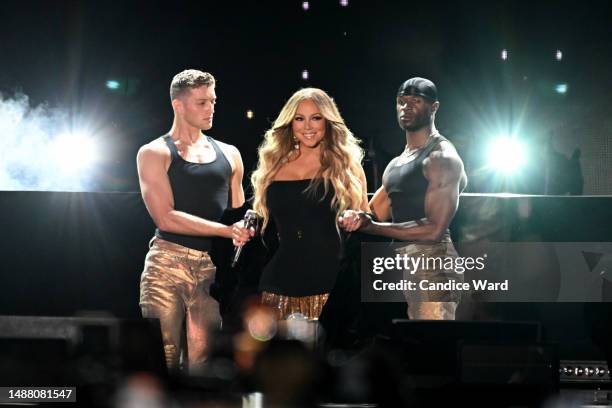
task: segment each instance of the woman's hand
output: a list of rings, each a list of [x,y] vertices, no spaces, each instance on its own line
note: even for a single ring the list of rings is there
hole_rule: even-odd
[[[362,211],[349,210],[345,210],[339,218],[338,221],[340,227],[348,232],[351,232],[366,228],[370,226],[372,222],[371,217],[366,213]]]

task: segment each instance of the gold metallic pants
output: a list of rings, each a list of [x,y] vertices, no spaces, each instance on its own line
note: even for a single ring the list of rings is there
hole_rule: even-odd
[[[218,302],[209,295],[209,289],[214,280],[216,269],[207,252],[198,251],[154,237],[151,241],[150,249],[146,257],[140,285],[140,307],[144,318],[159,318],[167,366],[171,371],[179,368],[183,352],[181,342],[184,333],[186,341],[186,353],[190,370],[197,369],[207,358],[208,332],[219,327],[221,322]]]
[[[294,313],[300,313],[310,320],[314,319],[318,319],[329,296],[329,293],[324,294],[300,297],[293,297],[275,294],[268,292],[262,292],[262,303],[269,306],[275,310],[277,319],[282,320],[287,319],[288,316]]]
[[[409,300],[407,313],[410,320],[455,320],[455,312],[459,302],[410,302]]]
[[[406,290],[404,296],[408,304],[407,313],[410,320],[455,320],[456,310],[461,298],[461,291],[438,291]],[[410,257],[416,257],[434,259],[454,258],[458,256],[450,237],[446,236],[441,242],[410,244],[397,250],[400,255],[406,254]],[[407,271],[403,274],[405,279],[415,282],[418,287],[420,281],[426,280],[431,283],[443,283],[452,280],[463,282],[463,274],[458,274],[453,270],[433,267],[422,267],[414,271]]]

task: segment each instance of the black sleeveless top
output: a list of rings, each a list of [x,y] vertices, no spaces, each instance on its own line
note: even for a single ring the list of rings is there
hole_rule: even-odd
[[[386,192],[389,198],[391,210],[392,222],[397,223],[410,221],[414,221],[425,218],[425,197],[429,182],[425,177],[423,173],[423,162],[438,145],[443,141],[448,140],[439,134],[434,134],[426,145],[422,149],[412,161],[398,165],[397,163],[402,157],[401,155],[393,159],[387,167],[383,176],[383,184]]]
[[[167,172],[172,190],[174,201],[174,209],[212,221],[219,221],[229,201],[229,186],[232,172],[231,165],[213,138],[206,136],[215,151],[216,157],[214,161],[207,163],[194,163],[184,160],[179,154],[177,148],[169,134],[163,137],[171,153],[171,163]],[[210,251],[212,238],[208,237],[184,235],[163,231],[158,228],[155,233],[157,237],[189,248],[204,251]]]
[[[328,293],[334,285],[340,264],[341,250],[340,238],[336,229],[336,213],[330,206],[333,195],[333,187],[330,186],[328,193],[324,194],[323,181],[312,191],[305,191],[312,180],[308,180],[274,181],[267,187],[266,198],[271,218],[275,223],[278,232],[279,242],[278,249],[268,264],[264,268],[260,282],[260,290],[282,295],[300,297]]]

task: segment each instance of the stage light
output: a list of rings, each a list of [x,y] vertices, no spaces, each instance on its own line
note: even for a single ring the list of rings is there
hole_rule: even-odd
[[[247,322],[247,328],[250,335],[253,339],[260,341],[269,341],[275,336],[278,330],[278,324],[273,314],[263,310],[255,313],[248,317]]]
[[[249,119],[253,119],[254,115],[254,112],[251,110],[247,110],[246,115],[247,118]]]
[[[99,153],[97,145],[90,137],[77,133],[66,133],[53,140],[50,147],[51,158],[61,173],[65,175],[70,174],[77,176],[81,175],[82,171],[87,169],[99,159]]]
[[[340,5],[343,7],[347,7],[349,2],[347,1],[349,0],[340,0]]]
[[[308,80],[309,78],[309,71],[305,69],[303,70],[301,75],[303,80]]]
[[[487,152],[488,154],[488,162],[489,166],[501,172],[508,174],[512,173],[522,167],[525,162],[525,150],[523,144],[514,137],[502,136],[494,139],[490,144]]]
[[[119,81],[113,80],[109,80],[107,81],[106,82],[106,87],[111,90],[117,90],[119,89],[121,85]]]
[[[561,61],[563,57],[563,54],[561,50],[556,50],[555,57],[555,58],[557,61]]]
[[[509,55],[508,56],[508,51],[505,49],[504,48],[501,52],[501,59],[505,61],[507,60]]]
[[[304,11],[310,10],[309,9],[309,2],[307,1],[303,1],[302,3],[302,7]]]
[[[274,311],[267,306],[254,303],[247,302],[247,307],[244,313],[243,322],[251,338],[263,342],[271,340],[277,333],[278,329],[278,323]],[[246,341],[237,347],[243,351],[258,351],[253,349],[253,343]],[[246,360],[242,362],[251,365]]]
[[[315,321],[309,320],[302,313],[296,312],[289,315],[285,321],[286,323],[286,339],[298,340],[307,343],[312,343],[317,339],[319,322]]]
[[[555,86],[555,92],[557,92],[559,94],[566,94],[568,90],[568,85],[565,83],[561,83],[556,85]]]

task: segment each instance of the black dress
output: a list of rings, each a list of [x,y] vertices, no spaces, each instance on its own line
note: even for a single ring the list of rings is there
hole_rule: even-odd
[[[325,195],[323,180],[313,189],[306,191],[312,180],[273,181],[267,188],[266,198],[271,220],[275,223],[278,232],[279,244],[278,250],[264,269],[260,283],[260,290],[280,295],[294,297],[302,297],[329,293],[334,285],[340,264],[341,250],[340,236],[336,227],[336,211],[330,206],[334,191],[331,185]]]

